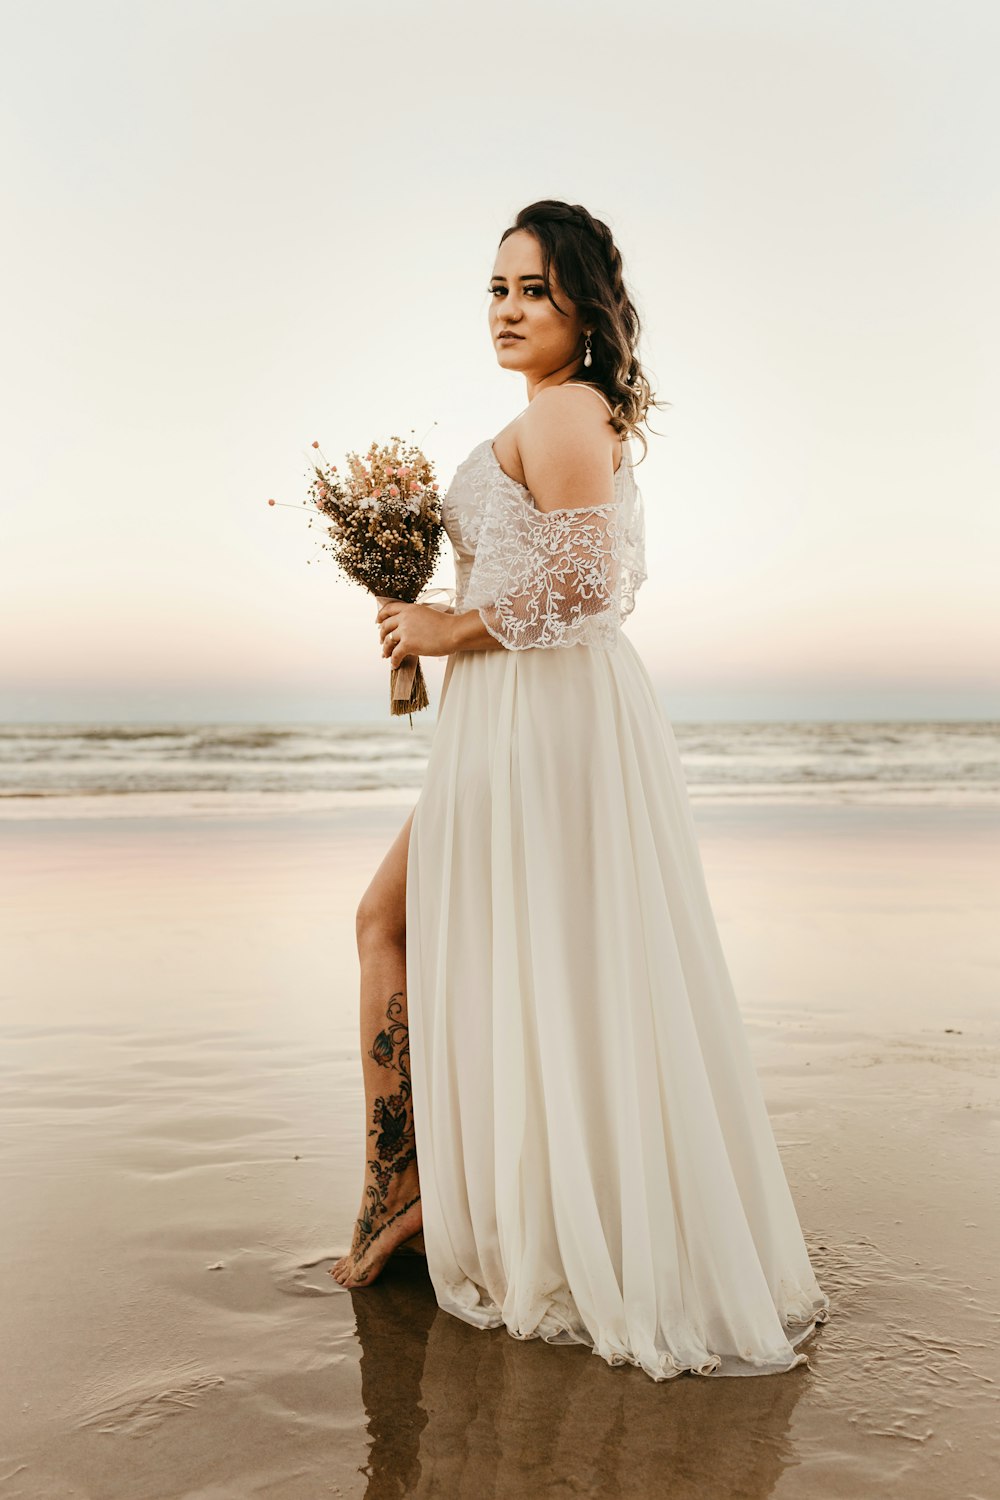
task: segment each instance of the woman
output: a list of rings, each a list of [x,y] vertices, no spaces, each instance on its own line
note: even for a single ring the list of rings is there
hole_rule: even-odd
[[[677,745],[641,659],[620,627],[644,578],[643,517],[628,441],[654,400],[635,354],[639,327],[610,230],[582,208],[547,200],[527,207],[501,239],[490,285],[490,330],[500,365],[525,377],[529,406],[492,440],[481,442],[458,469],[442,506],[457,565],[454,613],[393,601],[377,611],[384,656],[449,655],[424,785],[416,805],[360,903],[358,923],[370,1163],[352,1247],[332,1271],[345,1288],[370,1285],[394,1250],[422,1229],[429,1272],[440,1307],[478,1327],[505,1327],[514,1337],[586,1344],[610,1364],[635,1363],[657,1380],[682,1374],[765,1374],[809,1362],[797,1347],[828,1315],[792,1203],[713,918]]]

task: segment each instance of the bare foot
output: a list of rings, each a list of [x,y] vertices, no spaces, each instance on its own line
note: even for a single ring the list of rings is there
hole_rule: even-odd
[[[377,1278],[391,1255],[405,1243],[419,1235],[422,1225],[422,1210],[416,1173],[408,1172],[398,1186],[378,1200],[376,1208],[366,1205],[355,1224],[351,1248],[329,1271],[341,1285],[350,1289],[368,1286]]]

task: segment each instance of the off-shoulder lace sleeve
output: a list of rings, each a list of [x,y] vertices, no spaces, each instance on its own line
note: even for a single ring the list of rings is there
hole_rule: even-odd
[[[621,620],[631,611],[639,584],[644,578],[642,514],[634,481],[628,474],[624,494],[614,502],[593,507],[568,507],[540,512],[530,495],[496,467],[461,608],[478,610],[488,632],[510,650],[583,644],[609,650],[618,642]]]

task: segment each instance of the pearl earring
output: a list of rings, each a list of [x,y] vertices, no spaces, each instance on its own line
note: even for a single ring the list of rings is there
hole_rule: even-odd
[[[590,367],[592,363],[591,340],[589,330],[586,334],[585,354],[583,360],[583,367]]]

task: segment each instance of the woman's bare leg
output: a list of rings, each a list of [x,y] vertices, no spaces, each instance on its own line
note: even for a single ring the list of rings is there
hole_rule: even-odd
[[[349,1251],[330,1270],[345,1287],[366,1286],[376,1278],[392,1251],[420,1230],[422,1219],[410,1086],[408,1015],[406,996],[406,871],[408,843],[413,814],[412,810],[359,903],[356,925],[360,970],[361,1045],[366,1104],[366,1165],[362,1202]]]

